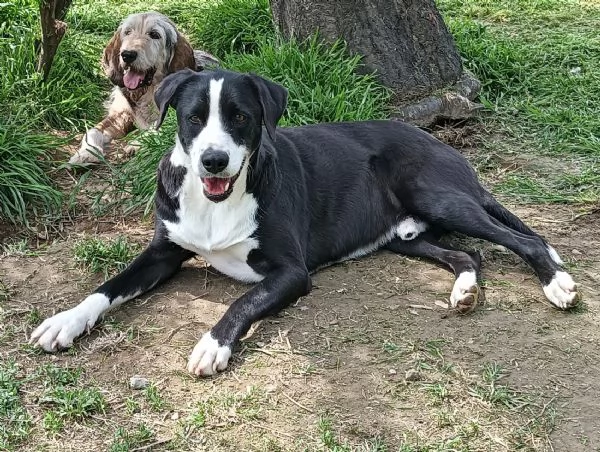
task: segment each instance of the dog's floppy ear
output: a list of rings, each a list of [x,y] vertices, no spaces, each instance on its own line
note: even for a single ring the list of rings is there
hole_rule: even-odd
[[[123,75],[120,69],[119,62],[121,43],[121,27],[119,27],[108,43],[104,50],[102,60],[102,65],[106,75],[115,85],[122,86],[122,79]]]
[[[159,129],[163,122],[169,107],[175,105],[172,103],[175,94],[180,85],[186,80],[197,73],[190,69],[185,69],[169,75],[163,79],[155,92],[154,97],[155,102],[159,110],[159,117],[155,126],[156,129]]]
[[[283,114],[287,104],[288,91],[283,86],[263,78],[255,74],[248,74],[254,84],[257,90],[262,109],[263,117],[263,122],[270,138],[274,139],[275,130],[277,123]]]
[[[168,68],[168,73],[173,73],[186,68],[194,69],[196,65],[194,57],[194,52],[189,42],[182,34],[177,31],[177,40],[173,49]]]

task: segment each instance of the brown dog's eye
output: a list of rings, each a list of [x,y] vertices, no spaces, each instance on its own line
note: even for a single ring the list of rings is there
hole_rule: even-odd
[[[161,35],[156,31],[153,30],[149,32],[149,36],[153,39],[160,39],[161,37]]]
[[[247,118],[246,115],[239,113],[235,115],[235,121],[239,123],[243,123],[246,122]]]
[[[127,36],[131,34],[132,30],[130,29],[126,29],[124,33],[125,36]]]
[[[189,121],[195,124],[197,124],[201,125],[202,124],[202,120],[196,115],[193,115],[189,117]]]

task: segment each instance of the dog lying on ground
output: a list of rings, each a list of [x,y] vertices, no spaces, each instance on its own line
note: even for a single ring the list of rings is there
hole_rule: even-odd
[[[161,13],[151,12],[133,14],[124,19],[103,52],[102,65],[106,75],[115,86],[110,97],[107,116],[98,124],[86,132],[79,149],[70,159],[70,164],[96,163],[104,155],[112,140],[123,138],[135,128],[148,129],[153,125],[158,117],[158,110],[154,102],[154,93],[156,88],[166,75],[185,68],[201,70],[208,65],[218,65],[218,60],[208,53],[198,50],[193,50],[189,42],[177,29],[173,22]]]
[[[559,255],[548,243],[495,200],[478,182],[475,172],[460,153],[413,126],[401,122],[379,121],[324,124],[275,129],[286,107],[287,91],[281,86],[258,76],[224,71],[182,71],[166,77],[155,96],[162,122],[170,105],[177,111],[178,129],[175,148],[164,156],[158,168],[154,238],[147,248],[123,272],[106,282],[77,306],[46,319],[31,335],[31,341],[50,353],[71,346],[74,339],[94,326],[106,311],[144,293],[172,277],[186,260],[198,255],[224,274],[254,286],[234,302],[213,328],[204,334],[192,351],[187,368],[194,375],[211,375],[227,367],[235,343],[248,331],[252,323],[291,304],[311,291],[311,273],[325,266],[382,249],[401,254],[431,259],[452,271],[456,277],[449,299],[453,307],[469,309],[475,306],[479,294],[480,255],[455,249],[437,241],[441,233],[454,231],[500,244],[515,252],[534,269],[551,304],[561,310],[575,306],[580,298],[571,276],[562,269]]]

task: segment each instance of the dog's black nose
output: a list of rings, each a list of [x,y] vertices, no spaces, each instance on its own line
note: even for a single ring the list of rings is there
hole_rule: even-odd
[[[211,173],[216,174],[224,170],[227,166],[229,162],[229,155],[225,152],[211,149],[207,149],[203,154],[201,158],[202,163],[205,169]]]
[[[138,52],[129,50],[125,50],[121,52],[121,57],[125,63],[132,63],[137,58]]]

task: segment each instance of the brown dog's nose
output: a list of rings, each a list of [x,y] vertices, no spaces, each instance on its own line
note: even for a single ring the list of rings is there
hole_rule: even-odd
[[[137,58],[138,52],[129,50],[125,50],[121,52],[121,57],[125,63],[132,63]]]

